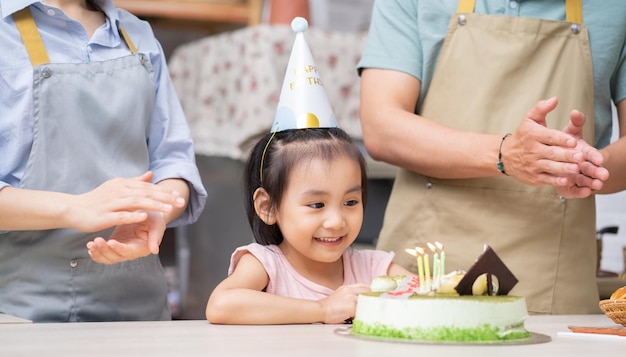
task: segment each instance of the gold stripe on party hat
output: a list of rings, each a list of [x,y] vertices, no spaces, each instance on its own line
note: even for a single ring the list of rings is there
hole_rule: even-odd
[[[308,45],[304,37],[304,33],[308,27],[308,21],[301,17],[295,17],[291,23],[291,28],[296,33],[296,37],[289,60],[274,121],[270,132],[274,132],[292,129],[315,128],[326,128],[337,127],[336,120],[328,99],[321,79]]]

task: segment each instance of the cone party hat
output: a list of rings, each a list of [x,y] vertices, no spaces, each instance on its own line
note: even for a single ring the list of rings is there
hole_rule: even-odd
[[[292,129],[315,128],[328,128],[337,126],[336,120],[308,45],[304,37],[304,33],[308,27],[308,23],[306,19],[297,16],[291,23],[291,28],[297,34],[288,63],[274,121],[270,132],[274,132]]]

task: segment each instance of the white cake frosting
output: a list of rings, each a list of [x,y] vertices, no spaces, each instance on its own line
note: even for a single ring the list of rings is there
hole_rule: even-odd
[[[523,327],[528,314],[524,297],[508,296],[460,296],[456,294],[431,294],[427,295],[405,294],[394,296],[387,293],[372,292],[359,295],[352,330],[354,334],[386,338],[432,341],[455,341],[476,342],[525,339],[529,334]]]
[[[528,315],[524,298],[518,297],[475,297],[471,296],[463,297],[459,296],[445,297],[419,297],[408,299],[371,296],[362,294],[358,298],[355,320],[359,320],[365,323],[378,323],[399,328],[413,327],[417,326],[424,327],[443,326],[474,327],[486,324],[501,327],[517,325],[524,322]]]

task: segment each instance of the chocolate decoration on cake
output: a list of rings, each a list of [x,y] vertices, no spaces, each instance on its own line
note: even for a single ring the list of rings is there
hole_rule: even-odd
[[[472,287],[476,279],[483,274],[487,274],[487,291],[490,296],[494,291],[491,275],[495,275],[499,284],[496,293],[498,295],[507,295],[519,281],[497,255],[490,246],[486,246],[485,250],[464,276],[455,288],[460,295],[472,295]]]

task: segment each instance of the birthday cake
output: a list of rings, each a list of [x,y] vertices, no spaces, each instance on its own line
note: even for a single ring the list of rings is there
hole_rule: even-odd
[[[430,342],[444,342],[487,343],[523,340],[529,338],[529,333],[524,327],[524,322],[528,315],[525,298],[505,295],[518,282],[507,269],[504,273],[492,274],[485,266],[485,260],[489,266],[494,259],[499,260],[493,251],[489,248],[468,272],[454,272],[439,278],[430,289],[425,289],[424,279],[418,276],[410,277],[377,277],[372,283],[372,292],[359,295],[356,312],[353,322],[352,333],[358,336],[388,339]]]

